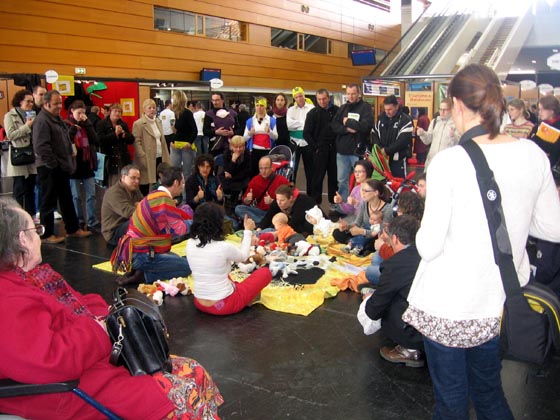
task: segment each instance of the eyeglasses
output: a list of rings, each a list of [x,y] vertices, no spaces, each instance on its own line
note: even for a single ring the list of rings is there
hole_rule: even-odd
[[[26,231],[35,230],[38,235],[40,236],[44,235],[45,231],[45,226],[38,224],[40,225],[36,225],[32,228],[29,228],[21,230],[22,231]]]
[[[272,168],[271,166],[266,166],[268,167],[259,167],[259,170],[268,170]]]

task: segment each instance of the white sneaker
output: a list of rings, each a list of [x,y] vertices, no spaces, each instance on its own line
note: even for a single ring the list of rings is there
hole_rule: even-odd
[[[54,214],[54,218],[55,220],[59,220],[63,218],[62,217],[61,214],[57,211],[55,211]]]

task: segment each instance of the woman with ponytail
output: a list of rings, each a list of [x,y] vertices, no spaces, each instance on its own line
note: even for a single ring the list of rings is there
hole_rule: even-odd
[[[499,269],[495,262],[489,229],[473,164],[463,147],[453,147],[436,154],[427,173],[428,192],[421,227],[416,236],[416,246],[422,258],[408,297],[409,305],[402,318],[422,334],[435,396],[433,419],[469,419],[469,397],[479,419],[513,420],[513,416],[503,391],[500,377],[501,365],[499,340],[500,322],[505,296]],[[512,249],[514,263],[521,287],[529,281],[530,267],[525,247],[528,235],[555,242],[560,242],[560,204],[546,155],[531,141],[516,138],[499,133],[504,107],[500,82],[495,73],[486,66],[474,64],[465,67],[456,74],[449,85],[448,94],[453,102],[452,115],[456,128],[462,135],[459,145],[473,139],[481,149],[500,189],[504,214]]]

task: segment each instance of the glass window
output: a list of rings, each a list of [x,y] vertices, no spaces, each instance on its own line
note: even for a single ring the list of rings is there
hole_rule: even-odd
[[[190,35],[198,35],[212,38],[236,41],[247,41],[247,23],[216,17],[200,15],[194,13],[169,9],[158,7],[154,7],[154,28],[158,30],[164,30],[180,32]]]
[[[282,48],[285,48],[322,54],[332,54],[332,41],[323,37],[290,31],[277,28],[271,28],[271,46]]]
[[[297,50],[297,33],[292,31],[285,30],[276,28],[272,28],[271,33],[271,45],[275,47],[292,49],[293,50]]]
[[[328,50],[327,49],[327,38],[311,35],[305,35],[304,42],[304,50],[306,51],[323,54],[327,54]]]

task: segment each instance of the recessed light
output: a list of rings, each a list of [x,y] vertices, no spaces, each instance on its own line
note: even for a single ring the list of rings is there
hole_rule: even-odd
[[[552,49],[552,52],[556,53],[560,50],[557,49]]]
[[[535,64],[536,62],[536,60],[531,60],[531,63]]]

